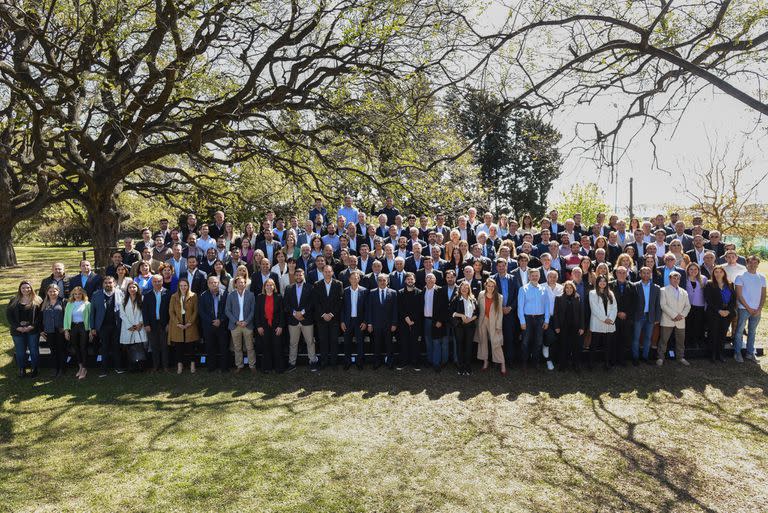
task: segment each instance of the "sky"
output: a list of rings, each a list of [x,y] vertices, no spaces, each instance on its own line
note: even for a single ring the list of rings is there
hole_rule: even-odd
[[[659,207],[672,204],[687,205],[692,201],[685,195],[679,173],[690,173],[708,162],[712,143],[720,148],[730,144],[729,161],[735,161],[742,146],[751,166],[745,180],[752,183],[768,169],[768,123],[745,105],[729,96],[711,87],[702,91],[684,113],[676,130],[665,128],[656,138],[657,156],[663,170],[653,167],[653,153],[648,132],[627,141],[631,131],[626,129],[623,144],[630,144],[627,153],[617,167],[618,175],[616,182],[610,183],[607,171],[601,172],[596,163],[581,151],[572,151],[566,143],[561,149],[565,157],[561,178],[553,188],[548,198],[550,203],[559,201],[573,182],[596,182],[603,188],[607,203],[619,213],[626,214],[629,201],[629,178],[634,177],[634,203],[642,214],[655,212]],[[550,122],[563,134],[564,143],[573,139],[577,123],[596,122],[606,129],[611,129],[619,113],[618,104],[622,109],[627,97],[619,93],[585,108],[569,108],[554,114]],[[505,19],[508,10],[496,0],[489,0],[481,17],[489,31]],[[768,201],[768,179],[757,188],[757,200]],[[755,126],[758,121],[763,121],[756,131]]]

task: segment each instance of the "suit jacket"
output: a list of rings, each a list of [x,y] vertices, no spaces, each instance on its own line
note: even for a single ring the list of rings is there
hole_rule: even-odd
[[[156,320],[156,300],[154,290],[151,289],[143,294],[142,299],[142,313],[144,326],[149,326],[154,329],[159,326],[165,328],[169,322],[169,308],[171,293],[167,289],[163,288],[161,292],[160,315],[160,319]]]
[[[271,258],[270,266],[274,266],[277,262],[277,253],[282,247],[279,241],[273,240],[270,244],[273,249],[272,260]],[[263,253],[266,258],[268,256],[267,249],[267,244],[266,240],[262,240],[256,243],[256,250],[260,249]]]
[[[251,265],[241,258],[237,263],[230,259],[225,264],[225,269],[232,277],[236,276],[237,269],[240,265],[244,265],[248,271],[250,277],[254,273]]]
[[[187,262],[186,258],[182,257],[179,261],[180,275],[178,276],[184,276],[187,272]],[[166,264],[170,265],[175,273],[175,268],[173,260],[173,256],[165,261]],[[231,272],[230,274],[234,276]]]
[[[624,290],[621,294],[619,290],[620,288],[617,281],[613,281],[610,285],[616,299],[618,312],[623,312],[627,314],[627,321],[633,321],[636,309],[637,293],[632,283],[628,281],[625,282]]]
[[[267,321],[265,308],[266,304],[266,296],[262,294],[256,297],[255,308],[255,328],[262,328],[266,331],[270,329],[273,330],[285,327],[285,311],[283,303],[283,299],[276,291],[272,296],[274,301],[273,306],[273,313],[272,326],[270,327]]]
[[[660,295],[660,306],[662,311],[661,326],[670,327],[674,326],[681,329],[685,329],[685,321],[691,307],[687,291],[682,287],[678,287],[676,295],[673,286],[661,288]],[[673,320],[678,314],[682,315],[682,319],[678,321]]]
[[[555,302],[553,314],[550,323],[553,329],[565,330],[567,332],[576,332],[580,329],[584,329],[585,324],[584,321],[585,317],[581,299],[574,299],[570,301],[563,295],[555,298]]]
[[[369,255],[368,259],[366,261],[364,266],[362,260],[359,256],[358,259],[358,267],[364,275],[368,274],[373,271],[372,270],[372,265],[375,259],[373,258]]]
[[[639,264],[640,260],[640,248],[642,248],[642,256],[644,257],[646,253],[647,243],[643,242],[639,245],[637,242],[633,242],[624,247],[633,247],[635,252],[633,258],[636,264]]]
[[[602,300],[597,294],[596,290],[589,291],[589,300],[591,316],[590,317],[590,330],[594,333],[614,333],[616,330],[616,324],[609,325],[602,321],[606,319],[616,320],[618,311],[616,300],[609,302],[605,305]]]
[[[483,284],[481,280],[473,277],[470,281],[470,288],[474,296],[477,297],[483,288]],[[462,277],[456,283],[457,286],[460,286],[466,279]]]
[[[405,271],[400,272],[396,271],[389,274],[389,287],[394,290],[399,292],[401,290],[405,287],[405,275],[407,271],[403,270]],[[398,276],[402,273],[402,277]]]
[[[310,270],[305,272],[305,282],[313,286],[316,283],[324,279],[322,271],[313,266]]]
[[[473,265],[476,260],[482,262],[483,267],[483,271],[491,273],[492,267],[492,261],[490,258],[482,256],[477,257],[471,256],[466,261],[467,265]]]
[[[297,287],[296,283],[289,285],[284,295],[284,305],[287,321],[288,326],[295,326],[300,324],[306,326],[314,324],[313,310],[314,306],[312,291],[314,285],[304,282],[302,286],[300,299],[297,295],[296,291]],[[300,322],[292,315],[297,311],[304,311],[304,320]]]
[[[423,268],[416,272],[415,276],[416,280],[416,287],[423,289],[426,285],[426,276],[427,274],[426,269]],[[437,270],[433,268],[431,272],[435,277],[436,281],[436,285],[440,286],[444,286],[444,277],[442,271]]]
[[[390,288],[384,289],[384,302],[382,303],[380,299],[380,288],[371,289],[368,294],[368,303],[366,307],[366,323],[373,326],[374,331],[389,330],[391,326],[398,326],[398,316],[397,293]]]
[[[214,311],[214,300],[210,290],[206,290],[199,296],[198,309],[198,314],[203,334],[207,337],[215,328],[212,324],[212,320],[217,320],[222,321],[220,326],[225,328],[228,327],[228,319],[226,315],[226,306],[228,293],[226,290],[219,293],[218,313]]]
[[[656,271],[653,276],[653,281],[660,287],[664,287],[664,266],[656,267]],[[682,268],[675,266],[674,271],[678,272],[681,277],[681,284],[685,278],[686,274]]]
[[[368,289],[359,285],[358,284],[357,293],[357,303],[356,308],[357,318],[359,322],[366,320],[366,309],[368,302]],[[342,320],[347,328],[348,330],[352,323],[352,307],[351,298],[352,292],[350,287],[345,287],[343,294],[343,307]]]
[[[693,247],[693,237],[689,235],[684,233],[680,238],[682,243],[684,252],[690,251]],[[666,243],[669,244],[674,240],[678,238],[677,234],[673,233],[674,234],[666,236]]]
[[[432,319],[432,334],[433,338],[437,338],[444,337],[447,332],[447,325],[449,318],[449,302],[446,293],[442,292],[442,287],[436,285],[434,288]],[[425,296],[428,289],[424,289],[421,293]],[[435,326],[437,322],[441,323],[440,327]]]
[[[409,317],[411,321],[416,323],[415,328],[419,330],[424,321],[423,316],[424,302],[422,289],[415,287],[411,290],[403,289],[398,291],[397,296],[397,308],[399,325],[406,326],[405,318]],[[420,333],[418,330],[416,333]]]
[[[650,286],[649,300],[648,321],[656,323],[661,321],[660,295],[660,287],[651,281]],[[645,306],[645,298],[641,280],[632,285],[634,285],[636,292],[635,314],[633,319],[638,320],[643,318]]]
[[[714,246],[708,240],[704,245],[705,249],[714,251],[717,259],[723,256],[725,252],[725,244],[720,243]]]
[[[234,330],[239,319],[239,295],[237,290],[227,295],[227,299],[225,307],[225,313],[228,320],[228,330]],[[246,289],[243,295],[243,319],[247,324],[247,329],[254,330],[255,305],[255,296],[251,291]]]
[[[261,295],[263,288],[264,280],[260,271],[252,275],[251,276],[251,284],[250,291],[256,295]],[[278,274],[270,271],[269,276],[275,283],[275,292],[279,294],[280,292],[280,278]]]
[[[89,298],[102,286],[102,280],[101,276],[92,271],[87,277],[84,289]],[[79,273],[69,278],[69,289],[70,291],[76,287],[82,286],[81,273]]]
[[[415,273],[419,270],[423,268],[423,257],[420,257],[418,261],[412,255],[405,260],[405,270],[409,272]]]
[[[333,317],[329,323],[339,323],[341,317],[343,305],[343,288],[340,280],[332,279],[329,292],[326,291],[326,287],[325,280],[320,281],[315,284],[313,291],[314,296],[313,300],[315,306],[314,310],[316,323],[325,322],[322,318],[322,314],[331,313]]]
[[[190,283],[190,289],[196,294],[200,294],[207,289],[207,274],[198,267],[194,273],[192,281]],[[189,269],[185,273],[180,276],[188,278]]]
[[[105,304],[106,296],[103,289],[100,289],[94,292],[93,296],[89,298],[91,303],[91,328],[97,330],[97,331],[101,329],[106,313]],[[117,308],[122,301],[122,294],[118,289],[113,292],[114,303]],[[119,310],[114,311],[115,321],[114,327],[120,326],[120,315]]]
[[[491,277],[496,282],[497,290],[500,295],[502,294],[502,281],[507,281],[508,295],[506,302],[502,301],[502,307],[511,307],[513,311],[512,313],[517,311],[517,292],[518,288],[516,287],[515,280],[509,272],[502,278],[498,273],[493,275]]]
[[[721,291],[718,285],[713,281],[709,281],[704,288],[704,297],[706,304],[706,313],[711,318],[720,318],[718,311],[722,309],[729,311],[729,319],[731,319],[735,316],[737,307],[737,298],[735,288],[732,283],[728,285],[731,291],[731,296],[728,303],[723,304]]]

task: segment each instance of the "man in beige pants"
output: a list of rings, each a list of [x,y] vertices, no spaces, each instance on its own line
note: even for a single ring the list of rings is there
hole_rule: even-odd
[[[229,323],[228,327],[231,333],[235,357],[236,368],[235,373],[239,373],[244,368],[243,349],[243,342],[245,343],[249,367],[252,373],[255,373],[256,357],[254,347],[253,328],[254,330],[255,297],[253,293],[245,288],[245,279],[238,276],[235,280],[235,292],[228,295],[225,310]]]
[[[314,333],[314,321],[312,309],[312,286],[305,282],[305,274],[303,269],[297,267],[295,271],[295,283],[288,286],[285,292],[284,299],[288,322],[289,342],[289,363],[286,373],[295,370],[298,351],[299,340],[302,335],[307,345],[310,367],[313,372],[317,370],[317,358],[315,350]]]

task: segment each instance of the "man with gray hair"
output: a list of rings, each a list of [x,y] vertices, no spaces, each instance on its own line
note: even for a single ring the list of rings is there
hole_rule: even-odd
[[[657,350],[657,366],[663,365],[668,342],[674,330],[675,338],[675,357],[681,364],[688,366],[689,364],[685,358],[685,321],[691,307],[687,292],[684,288],[680,287],[681,273],[674,271],[669,274],[669,284],[661,289],[660,293],[661,323],[661,332]]]

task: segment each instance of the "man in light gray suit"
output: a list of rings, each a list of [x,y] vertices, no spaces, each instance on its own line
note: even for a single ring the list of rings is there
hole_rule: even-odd
[[[225,312],[228,322],[228,327],[231,333],[234,350],[236,367],[235,373],[240,373],[244,366],[243,351],[243,343],[245,343],[249,367],[252,373],[256,373],[256,360],[253,335],[255,307],[255,295],[245,287],[245,279],[240,276],[235,279],[235,293],[230,293],[227,297]]]

